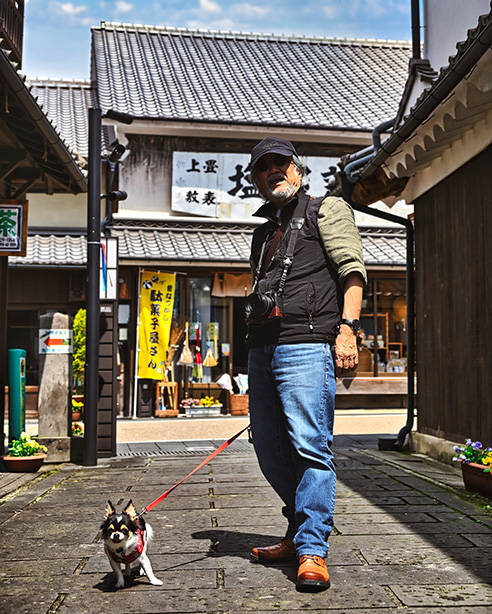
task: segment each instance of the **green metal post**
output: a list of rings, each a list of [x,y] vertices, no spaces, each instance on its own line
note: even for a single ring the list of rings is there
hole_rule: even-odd
[[[19,439],[20,435],[25,429],[26,401],[26,390],[25,386],[26,372],[26,351],[21,349],[9,349],[8,354],[9,386],[8,391],[9,419],[9,444],[14,439]]]

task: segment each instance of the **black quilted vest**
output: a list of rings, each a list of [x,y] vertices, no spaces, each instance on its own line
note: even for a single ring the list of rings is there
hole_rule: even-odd
[[[249,324],[248,329],[248,346],[254,347],[266,344],[273,344],[326,342],[333,343],[336,335],[336,327],[341,317],[342,293],[339,287],[337,274],[327,258],[318,230],[318,212],[323,198],[312,199],[301,190],[298,194],[300,208],[305,210],[305,222],[300,230],[296,241],[293,262],[288,274],[281,303],[283,318],[261,324]],[[277,289],[283,266],[283,260],[291,232],[289,224],[279,242],[272,260],[264,276],[260,281],[257,288],[258,293]],[[264,254],[268,254],[268,249],[278,228],[277,221],[270,220],[253,231],[251,262],[255,272],[262,249],[262,244],[266,242]],[[298,202],[296,197],[284,209],[283,214],[291,215]],[[256,214],[263,215],[263,207]]]

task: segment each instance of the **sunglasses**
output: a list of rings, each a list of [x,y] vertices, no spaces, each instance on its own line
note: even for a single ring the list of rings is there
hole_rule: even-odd
[[[264,172],[268,170],[272,165],[276,166],[281,167],[286,165],[291,159],[290,157],[280,154],[276,154],[272,159],[267,159],[267,156],[265,156],[259,160],[255,167],[257,171]]]

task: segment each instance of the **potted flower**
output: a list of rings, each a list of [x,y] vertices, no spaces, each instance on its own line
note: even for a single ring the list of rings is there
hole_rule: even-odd
[[[463,478],[466,489],[483,495],[492,498],[492,475],[491,471],[492,465],[492,448],[488,447],[484,448],[480,442],[467,439],[464,446],[454,446],[455,456],[453,460],[461,463]]]
[[[6,470],[10,472],[18,472],[25,473],[38,471],[44,461],[47,457],[47,448],[32,439],[28,433],[23,432],[19,439],[13,440],[9,447],[7,455],[1,456]]]
[[[84,434],[82,425],[81,425],[77,422],[73,422],[72,427],[72,436],[78,437],[82,437]]]
[[[83,407],[83,402],[81,401],[75,400],[72,396],[72,421],[75,422],[81,419],[82,415]]]

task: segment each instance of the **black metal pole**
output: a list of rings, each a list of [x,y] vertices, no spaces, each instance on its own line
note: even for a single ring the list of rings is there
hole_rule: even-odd
[[[0,331],[4,331],[0,336],[0,433],[1,439],[0,454],[4,455],[5,427],[5,423],[4,419],[5,411],[5,389],[8,380],[7,373],[7,321],[8,299],[8,256],[0,256]]]
[[[101,222],[101,109],[95,108],[89,108],[89,150],[87,220],[87,309],[85,393],[84,405],[85,417],[84,448],[84,464],[90,466],[97,466],[97,419],[99,388],[98,370],[100,305],[99,304],[99,272],[101,232],[100,228]]]
[[[407,435],[411,432],[415,414],[415,315],[414,254],[414,230],[412,221],[390,213],[354,203],[352,199],[353,184],[349,182],[345,174],[341,174],[343,196],[353,209],[404,226],[406,230],[406,281],[407,303],[407,418],[405,426],[399,431],[395,445],[395,449],[402,449]]]
[[[415,281],[414,268],[413,264],[414,260],[414,230],[412,222],[409,219],[405,225],[406,229],[406,252],[407,260],[406,275],[407,297],[407,375],[408,379],[407,392],[407,421],[404,427],[399,431],[395,448],[400,449],[404,445],[406,437],[412,430],[415,413]]]

